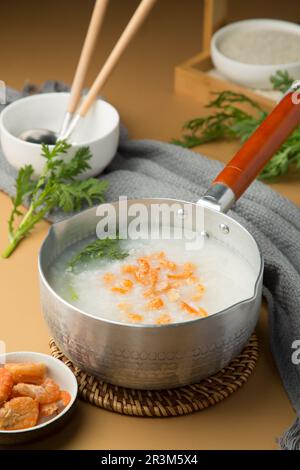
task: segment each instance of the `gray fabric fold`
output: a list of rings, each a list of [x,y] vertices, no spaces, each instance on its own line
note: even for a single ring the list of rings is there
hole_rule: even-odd
[[[265,259],[264,286],[264,294],[268,302],[270,322],[269,331],[271,349],[286,391],[299,419],[300,417],[300,365],[292,364],[292,345],[295,340],[300,340],[300,209],[288,200],[256,180],[229,214],[239,221],[253,234],[261,248]],[[172,145],[154,141],[129,141],[123,132],[117,156],[101,177],[110,182],[107,200],[116,200],[121,194],[131,198],[154,197],[170,197],[196,202],[223,166],[218,162],[211,160],[192,152]],[[16,172],[7,163],[0,152],[0,188],[13,195]],[[282,449],[300,449],[300,422],[298,418],[292,427],[285,433],[279,441]],[[57,82],[47,82],[42,91],[65,89],[65,86]],[[56,222],[66,215],[56,212],[49,217]],[[9,91],[9,99],[15,99],[19,96],[16,92]]]

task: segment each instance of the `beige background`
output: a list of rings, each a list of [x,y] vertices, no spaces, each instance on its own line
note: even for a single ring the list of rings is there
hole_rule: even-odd
[[[293,421],[294,415],[280,381],[269,351],[267,333],[267,313],[263,312],[258,329],[261,346],[261,354],[258,366],[246,386],[221,404],[202,412],[187,417],[167,419],[145,419],[124,417],[81,403],[72,422],[58,434],[39,443],[28,445],[27,448],[92,449],[136,448],[169,449],[276,449],[275,439]],[[133,138],[153,138],[167,141],[179,135],[182,122],[200,114],[204,111],[200,103],[189,98],[174,95],[172,90],[174,66],[200,51],[202,4],[201,0],[158,0],[158,3],[144,27],[128,50],[104,91],[107,98],[117,107]],[[0,55],[0,78],[11,86],[21,88],[25,81],[39,83],[50,78],[58,78],[70,83],[93,3],[93,0],[26,0],[1,0]],[[9,260],[0,260],[1,318],[0,338],[6,341],[8,351],[29,350],[48,352],[48,333],[41,317],[37,277],[37,253],[49,226],[43,222]],[[88,78],[90,84],[104,58],[137,4],[137,0],[111,0],[104,27]],[[249,17],[270,17],[300,21],[300,5],[298,1],[253,1],[230,0],[229,20],[234,20]],[[226,162],[237,147],[235,143],[203,145],[199,151]],[[290,177],[272,186],[300,205],[299,177]],[[6,223],[11,206],[7,196],[0,192],[0,249],[4,248],[7,241]]]

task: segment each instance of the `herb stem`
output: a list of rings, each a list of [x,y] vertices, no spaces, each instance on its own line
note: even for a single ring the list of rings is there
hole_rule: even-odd
[[[13,252],[19,244],[27,235],[40,220],[45,216],[48,211],[48,208],[44,208],[44,209],[35,214],[32,207],[31,207],[22,221],[20,225],[16,230],[11,239],[9,244],[2,254],[2,258],[8,258]]]
[[[41,174],[37,181],[33,179],[34,171],[32,166],[28,165],[20,169],[16,182],[16,195],[12,198],[13,206],[8,222],[8,232],[9,244],[2,254],[2,258],[8,258],[13,252],[21,241],[31,232],[34,227],[49,212],[55,209],[61,209],[65,212],[72,212],[80,210],[85,205],[91,205],[97,202],[104,202],[104,192],[107,188],[107,183],[93,178],[79,180],[75,178],[90,168],[89,161],[92,155],[88,147],[81,147],[69,161],[59,157],[66,153],[70,146],[67,142],[59,141],[52,150],[47,145],[42,145],[42,155],[45,159],[45,164]],[[24,216],[19,209],[27,200],[31,201],[27,211]],[[15,229],[15,220],[16,216],[23,216],[23,217]]]

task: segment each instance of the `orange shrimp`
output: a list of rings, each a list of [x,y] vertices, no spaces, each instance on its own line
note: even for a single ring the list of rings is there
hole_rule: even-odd
[[[130,279],[124,279],[122,283],[123,285],[126,289],[130,289],[132,288],[134,284],[133,283]]]
[[[196,266],[192,263],[185,263],[183,267],[183,271],[180,273],[168,274],[168,278],[173,279],[187,279],[191,277],[193,275],[196,268]]]
[[[133,265],[123,265],[122,268],[122,273],[125,274],[132,274],[134,275],[137,269],[137,267]]]
[[[184,271],[180,273],[168,274],[168,277],[169,279],[182,280],[188,279],[193,273],[192,271],[184,270]]]
[[[165,324],[169,324],[171,322],[171,318],[170,314],[166,313],[164,314],[163,314],[157,318],[156,323],[156,324],[160,325]]]
[[[53,414],[57,414],[59,412],[59,408],[57,402],[52,403],[40,405],[39,411],[40,409],[40,417],[49,417],[53,415]]]
[[[141,275],[139,271],[138,270],[135,274],[135,279],[137,283],[138,281],[138,283],[146,286],[150,283],[149,282],[148,276],[145,276]]]
[[[121,284],[120,286],[115,286],[111,288],[111,291],[114,292],[124,295],[128,293],[133,287],[134,285],[132,281],[128,279],[124,279]]]
[[[187,313],[192,314],[190,315],[195,315],[199,316],[199,311],[195,308],[186,303],[187,302],[181,301],[180,304],[181,308]]]
[[[20,382],[25,383],[36,384],[40,384],[44,381],[46,373],[46,365],[42,363],[7,363],[4,367],[10,372],[13,378],[14,383],[16,384]]]
[[[206,317],[210,315],[208,313],[204,308],[200,307],[199,307],[199,312],[202,316]]]
[[[110,284],[116,280],[116,275],[112,273],[106,273],[103,275],[103,279],[104,283],[109,285]]]
[[[151,255],[150,256],[151,259],[156,260],[159,262],[160,266],[173,271],[177,269],[177,267],[176,263],[173,262],[168,260],[166,257],[166,253],[162,251],[160,252],[154,253]]]
[[[145,274],[139,270],[137,270],[134,275],[136,282],[138,282],[138,283],[146,286],[149,285],[149,277],[148,273],[146,274]]]
[[[4,368],[0,368],[0,405],[6,401],[7,401],[11,394],[13,386],[13,378],[11,374],[8,370]]]
[[[158,281],[160,268],[159,267],[157,268],[152,268],[149,273],[149,281],[152,287],[154,287]]]
[[[174,271],[178,268],[177,267],[176,263],[172,262],[165,258],[164,258],[159,261],[159,262],[161,266],[169,270]]]
[[[164,304],[163,300],[159,297],[154,297],[147,305],[147,309],[153,310],[157,310],[161,309],[164,305]]]
[[[59,407],[60,403],[64,408],[68,405],[71,400],[71,395],[66,391],[61,391],[60,393],[60,397],[58,401],[50,403],[40,404],[40,416],[44,417],[48,417],[58,413],[61,406]]]
[[[122,287],[121,287],[116,286],[111,288],[111,291],[122,295],[126,295],[128,292],[128,290]]]
[[[198,282],[198,278],[196,276],[192,275],[186,279],[186,284],[189,285],[193,285],[197,283]]]
[[[69,392],[65,391],[61,391],[60,394],[60,401],[61,401],[63,406],[65,407],[69,404],[71,400],[71,396]]]
[[[144,319],[144,317],[142,315],[133,313],[129,313],[128,315],[128,319],[133,323],[141,323]]]
[[[138,261],[138,266],[134,274],[135,278],[137,282],[143,285],[148,285],[151,281],[151,284],[154,284],[156,280],[156,276],[154,279],[150,264],[147,258],[146,257],[144,258],[140,258],[136,261]]]
[[[48,378],[43,382],[42,386],[45,390],[45,394],[40,396],[40,400],[38,400],[41,404],[50,403],[55,402],[53,401],[59,400],[60,396],[60,389],[58,385],[52,379]]]
[[[180,304],[182,309],[187,313],[198,316],[204,316],[204,317],[208,316],[208,314],[206,310],[201,307],[197,308],[195,308],[191,306],[185,302],[182,301]]]
[[[14,398],[4,404],[4,405],[0,410],[0,430],[14,430],[25,429],[30,428],[36,425],[38,420],[39,414],[39,406],[37,401],[29,397],[17,397],[19,398]]]
[[[132,310],[133,308],[132,304],[124,302],[117,305],[124,314],[126,314],[127,318],[133,323],[138,323],[143,321],[144,319],[144,317],[142,315],[134,313]]]
[[[192,298],[193,301],[197,301],[199,300],[203,297],[205,290],[205,286],[201,284],[199,284],[196,286],[197,292]]]
[[[185,263],[183,267],[184,271],[190,271],[194,272],[195,271],[197,267],[194,263],[188,262],[186,263]]]
[[[142,276],[143,275],[148,274],[150,270],[150,264],[147,258],[145,257],[143,258],[139,258],[138,260],[139,270]]]
[[[147,298],[152,296],[155,295],[156,292],[155,291],[152,287],[148,289],[146,289],[143,293],[143,297]]]
[[[170,287],[168,282],[163,280],[159,281],[159,280],[156,281],[154,285],[147,289],[143,292],[143,297],[147,298],[152,296],[156,295],[156,296],[164,293],[167,292]]]
[[[196,287],[198,291],[202,294],[205,292],[205,286],[202,284],[198,284]]]
[[[170,285],[168,281],[164,280],[161,280],[156,284],[155,289],[156,293],[162,293],[168,291],[170,289]]]
[[[179,273],[173,274],[168,274],[168,278],[171,279],[188,279],[186,278],[190,277],[191,273],[187,272],[183,272]]]
[[[47,404],[52,403],[60,399],[60,390],[58,385],[51,379],[47,378],[42,385],[35,385],[31,384],[21,383],[16,384],[13,388],[13,395],[19,397],[21,396],[30,397],[37,400],[38,403],[43,404]]]

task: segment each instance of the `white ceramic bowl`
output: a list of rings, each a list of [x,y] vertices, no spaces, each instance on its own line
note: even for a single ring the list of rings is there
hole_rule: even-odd
[[[268,65],[258,65],[248,64],[236,61],[224,55],[219,49],[219,45],[225,37],[235,31],[240,30],[246,31],[262,29],[267,30],[275,30],[295,33],[299,35],[299,45],[300,43],[300,26],[294,23],[279,20],[261,19],[254,19],[236,22],[228,25],[220,29],[213,35],[211,43],[211,50],[212,60],[216,69],[226,78],[236,83],[250,88],[271,89],[270,77],[279,70],[287,70],[295,80],[300,78],[300,61],[286,64]],[[299,49],[299,58],[300,56],[300,47]]]
[[[64,390],[69,392],[71,396],[71,401],[59,414],[52,418],[45,418],[37,425],[28,429],[12,431],[6,431],[0,430],[0,444],[7,445],[23,443],[40,438],[59,428],[69,418],[74,407],[78,391],[78,387],[76,379],[74,375],[68,367],[61,361],[49,355],[35,352],[12,352],[0,355],[0,366],[5,363],[16,362],[31,362],[36,363],[41,362],[47,365],[47,376],[54,380],[59,385],[61,390]]]
[[[59,131],[66,110],[69,97],[69,93],[46,93],[31,96],[20,99],[7,106],[0,115],[0,134],[2,150],[9,163],[17,169],[19,169],[26,164],[32,164],[36,176],[40,175],[45,161],[41,154],[41,145],[26,142],[18,138],[21,132],[33,128],[42,128]],[[89,146],[93,157],[89,163],[91,168],[84,173],[84,177],[93,176],[100,173],[110,162],[116,153],[119,139],[119,115],[116,109],[105,101],[98,99],[85,118],[82,119],[71,137],[72,147],[63,158],[70,159],[79,147]]]

